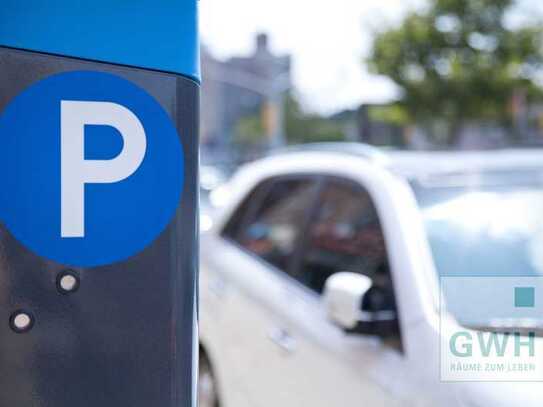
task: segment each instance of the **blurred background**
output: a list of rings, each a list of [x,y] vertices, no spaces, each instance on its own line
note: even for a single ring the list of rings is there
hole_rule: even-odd
[[[543,392],[538,382],[529,387],[498,383],[443,384],[441,350],[447,348],[447,328],[438,334],[436,326],[467,327],[478,332],[537,329],[537,346],[543,347],[543,322],[540,311],[528,323],[517,315],[499,314],[496,302],[511,309],[513,303],[494,293],[496,283],[486,280],[487,295],[455,285],[452,294],[440,292],[439,278],[446,276],[517,276],[536,278],[543,276],[543,76],[543,2],[536,0],[347,0],[328,1],[206,0],[200,1],[202,42],[201,177],[203,193],[200,296],[200,405],[321,406],[358,404],[388,406],[486,406],[541,405]],[[471,313],[483,304],[493,304],[484,321],[475,323]],[[247,163],[231,181],[224,183],[237,168]],[[395,183],[381,173],[382,168],[395,176]],[[327,143],[289,149],[293,144]],[[436,322],[438,307],[446,317]],[[352,312],[341,312],[346,303]]]
[[[543,4],[536,0],[386,0],[340,0],[332,2],[278,1],[201,0],[202,67],[203,77],[201,134],[203,163],[230,170],[240,163],[261,156],[271,149],[291,144],[325,141],[359,141],[379,146],[420,150],[443,149],[487,149],[511,145],[538,146],[543,145],[543,32],[542,28]]]

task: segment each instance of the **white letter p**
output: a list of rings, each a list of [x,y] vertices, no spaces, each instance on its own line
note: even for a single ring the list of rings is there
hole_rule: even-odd
[[[144,129],[138,118],[129,110],[121,105],[109,102],[73,101],[62,101],[61,102],[61,238],[85,237],[85,183],[113,183],[121,181],[127,178],[137,170],[143,161],[146,151],[146,137]],[[85,125],[100,125],[111,126],[118,130],[122,137],[124,145],[122,150],[117,157],[109,160],[85,160]]]

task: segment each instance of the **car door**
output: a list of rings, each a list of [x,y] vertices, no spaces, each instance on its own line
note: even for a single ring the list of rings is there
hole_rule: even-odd
[[[240,406],[243,399],[253,406],[294,406],[295,404],[283,403],[286,399],[281,384],[282,355],[276,351],[278,346],[284,353],[289,347],[288,338],[275,329],[281,325],[276,318],[282,313],[288,313],[289,297],[282,284],[283,274],[288,272],[297,247],[302,237],[301,232],[315,201],[319,181],[313,177],[300,175],[266,180],[253,191],[238,208],[218,238],[213,243],[204,245],[202,255],[206,276],[204,290],[209,291],[203,304],[207,328],[212,326],[213,342],[217,344],[216,357],[222,396],[227,406]]]
[[[347,334],[328,320],[321,299],[321,295],[326,279],[335,272],[346,271],[364,274],[384,285],[388,284],[393,296],[386,246],[378,217],[370,196],[361,186],[350,181],[329,177],[321,189],[318,208],[307,223],[291,274],[297,281],[283,281],[284,294],[277,294],[288,299],[288,313],[283,312],[285,304],[278,305],[275,315],[276,331],[282,333],[283,340],[289,343],[288,349],[276,345],[275,354],[281,373],[274,384],[285,397],[281,401],[283,405],[310,406],[314,407],[355,405],[380,406],[407,405],[412,393],[407,384],[409,373],[403,357],[400,337],[388,339],[386,343],[377,337]]]

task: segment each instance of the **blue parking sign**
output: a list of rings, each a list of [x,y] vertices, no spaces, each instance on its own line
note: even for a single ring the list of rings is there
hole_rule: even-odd
[[[0,406],[111,407],[174,407],[195,405],[196,364],[198,357],[197,322],[198,216],[198,139],[200,86],[197,0],[138,0],[136,4],[106,0],[83,1],[63,0],[4,0],[0,2]]]
[[[183,181],[183,155],[177,132],[170,118],[155,99],[142,89],[127,80],[108,73],[87,71],[76,71],[53,75],[32,85],[14,99],[0,116],[1,147],[0,152],[0,172],[18,174],[0,179],[0,188],[5,192],[0,203],[0,217],[12,234],[24,245],[41,256],[66,265],[86,267],[113,263],[134,255],[150,244],[170,222],[179,204]]]

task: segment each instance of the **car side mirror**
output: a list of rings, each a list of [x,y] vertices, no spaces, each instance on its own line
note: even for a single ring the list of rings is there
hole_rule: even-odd
[[[349,333],[355,333],[385,337],[393,336],[398,333],[398,323],[395,310],[385,310],[367,311],[363,310],[363,305],[368,297],[372,295],[371,290],[373,285],[371,279],[366,276],[360,274],[349,272],[342,272],[331,275],[327,280],[324,288],[323,299],[329,319]]]
[[[323,298],[328,316],[331,321],[343,328],[347,330],[354,329],[358,324],[361,319],[363,298],[372,286],[371,280],[366,276],[348,272],[342,272],[334,274],[327,279],[325,283]]]

